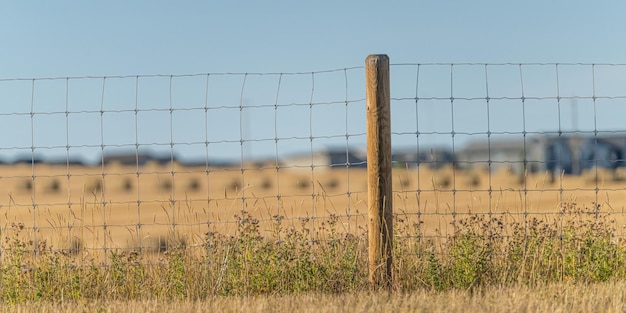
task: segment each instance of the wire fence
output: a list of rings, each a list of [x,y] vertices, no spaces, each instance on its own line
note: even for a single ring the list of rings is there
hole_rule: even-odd
[[[114,249],[164,251],[171,243],[201,248],[208,232],[234,233],[241,218],[254,215],[264,236],[281,238],[275,227],[306,227],[311,240],[324,240],[324,223],[332,220],[341,233],[364,233],[367,223],[367,194],[364,67],[351,68],[303,73],[210,73],[186,75],[157,75],[0,79],[0,128],[5,134],[1,147],[0,197],[2,229],[21,224],[33,241],[48,240],[58,249],[94,251],[103,255]],[[391,64],[391,114],[394,208],[401,229],[396,238],[416,236],[433,239],[453,233],[455,222],[471,214],[502,217],[518,221],[560,214],[568,207],[583,207],[591,215],[610,213],[624,226],[626,130],[621,121],[626,93],[623,83],[626,65],[616,64]]]

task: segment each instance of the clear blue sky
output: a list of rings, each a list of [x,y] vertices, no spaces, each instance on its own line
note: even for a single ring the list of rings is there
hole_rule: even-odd
[[[372,53],[388,53],[393,62],[584,62],[623,63],[626,56],[626,43],[620,34],[626,27],[626,21],[623,17],[626,5],[623,1],[540,1],[513,2],[507,1],[137,1],[26,1],[4,2],[0,6],[0,20],[3,48],[0,52],[3,63],[1,77],[27,77],[209,72],[276,72],[309,71],[362,65],[363,58]]]
[[[323,1],[5,1],[0,4],[0,79],[21,78],[238,72],[306,72],[362,66],[366,55],[374,53],[388,53],[392,63],[470,62],[491,63],[513,62],[518,63],[543,62],[626,63],[626,42],[621,34],[626,28],[626,4],[622,1],[544,1]],[[24,133],[2,143],[2,147],[81,145],[95,144],[120,145],[136,142],[135,135],[124,137],[135,129],[133,116],[120,113],[118,117],[107,117],[102,135],[98,114],[77,114],[69,120],[69,129],[87,136],[67,135],[65,115],[40,116],[35,122],[34,135],[30,133],[29,116],[4,116],[1,129],[21,128]],[[194,131],[195,112],[183,117],[182,113],[171,122],[179,129],[170,134],[169,115],[146,113],[139,125],[140,131],[156,135],[138,135],[140,143],[162,141],[192,142],[204,140],[202,136],[185,136]],[[321,128],[314,136],[345,134],[345,124],[325,134],[324,125],[345,120],[345,107],[335,110],[320,106],[313,123],[300,132],[302,124],[309,124],[309,111],[280,113],[278,136],[308,136],[311,128]],[[30,82],[0,82],[2,113],[28,112],[30,108]],[[317,77],[314,102],[345,101],[344,72]],[[274,104],[277,77],[249,79],[244,98],[246,105]],[[71,110],[85,109],[80,99],[98,109],[102,91],[102,80],[70,83]],[[65,81],[36,85],[34,110],[42,112],[64,110],[63,106],[49,99],[65,96]],[[264,123],[260,119],[274,118],[274,111],[256,112],[250,110],[243,128],[247,139],[274,137],[274,123]],[[285,79],[281,92],[284,103],[311,101],[311,83],[305,78]],[[202,103],[204,83],[201,78],[174,81],[175,101]],[[405,97],[415,96],[415,68],[399,68],[392,79],[392,96]],[[117,107],[107,101],[124,98],[133,103],[134,79],[120,81],[119,92],[115,88],[116,81],[107,82],[106,109],[129,109],[128,104]],[[218,112],[211,134],[235,133],[233,139],[240,138],[239,113]],[[425,101],[424,108],[432,117],[424,120],[422,131],[450,131],[450,112],[429,108]],[[167,82],[146,80],[142,86],[142,101],[169,101]],[[240,101],[241,76],[210,85],[226,95],[215,101]],[[415,114],[397,109],[396,132],[415,130]],[[589,96],[590,83],[586,74],[580,74],[583,83],[572,83],[561,91],[574,96]],[[362,81],[358,70],[349,72],[349,100],[358,100]],[[505,121],[511,110],[494,108],[492,128],[504,130],[513,123]],[[475,107],[459,108],[457,114],[486,124],[486,115],[472,112],[484,108],[478,103]],[[253,143],[245,153],[271,155],[275,149],[274,143]],[[225,144],[216,157],[237,157],[238,146]],[[624,79],[624,69],[598,74],[598,80]],[[360,133],[363,128],[356,113],[349,120],[348,132]],[[547,122],[527,125],[528,129],[546,130],[555,126]],[[472,123],[458,122],[455,126],[461,131],[483,131],[472,127]],[[450,89],[444,84],[429,91],[421,91],[420,96],[438,96],[436,89]],[[563,112],[564,127],[574,127],[569,113]],[[400,145],[409,145],[416,140],[397,135]],[[93,159],[93,152],[73,147],[71,152],[83,153]],[[308,141],[294,141],[293,146],[309,149]],[[576,126],[588,129],[593,121],[581,120]],[[619,86],[609,90],[608,95],[618,96]],[[324,95],[324,83],[335,85]],[[197,126],[205,128],[204,120],[197,118]],[[533,88],[531,68],[527,86]],[[577,94],[578,84],[588,90]],[[281,153],[293,145],[286,141]],[[497,79],[489,92],[496,93]],[[357,135],[353,143],[363,142]],[[51,154],[63,154],[61,148]],[[513,83],[501,90],[518,86]],[[466,71],[471,77],[475,68]],[[219,135],[209,139],[219,141]],[[319,139],[320,147],[327,143]],[[583,118],[586,109],[580,108]],[[433,137],[431,143],[441,140]]]

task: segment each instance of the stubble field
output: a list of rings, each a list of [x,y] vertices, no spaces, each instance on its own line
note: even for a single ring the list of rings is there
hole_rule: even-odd
[[[276,169],[272,166],[251,169],[192,167],[151,164],[142,167],[114,165],[92,167],[38,164],[34,165],[0,166],[0,210],[4,227],[13,223],[22,223],[26,230],[36,230],[32,235],[39,239],[46,239],[60,249],[79,244],[86,249],[154,247],[175,236],[189,244],[200,243],[208,231],[230,234],[236,231],[236,218],[244,211],[259,220],[260,232],[271,237],[278,216],[283,226],[304,226],[313,228],[330,218],[337,219],[340,232],[359,233],[367,227],[367,182],[366,169],[325,168],[305,169]],[[590,171],[580,176],[551,177],[546,173],[524,175],[507,172],[470,171],[422,167],[418,169],[395,168],[393,172],[394,213],[419,224],[419,234],[425,236],[447,235],[453,232],[449,223],[468,214],[502,215],[507,221],[519,221],[531,217],[545,219],[562,213],[564,206],[573,205],[584,207],[600,213],[610,213],[617,226],[617,235],[621,235],[626,221],[626,186],[619,173]]]
[[[89,311],[225,311],[291,311],[342,312],[346,311],[451,312],[473,311],[490,312],[566,311],[619,312],[624,306],[623,280],[626,276],[626,250],[623,243],[626,195],[621,173],[589,172],[581,176],[551,177],[544,173],[524,176],[504,171],[498,172],[396,168],[393,173],[396,239],[393,295],[368,291],[366,228],[367,216],[366,169],[278,169],[272,167],[251,169],[191,167],[151,164],[143,167],[114,165],[92,167],[37,164],[2,166],[0,182],[1,229],[3,250],[0,277],[0,296],[7,310],[66,312],[79,308]]]

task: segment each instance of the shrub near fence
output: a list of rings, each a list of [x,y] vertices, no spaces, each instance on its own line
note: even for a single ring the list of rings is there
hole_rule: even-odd
[[[372,283],[405,289],[467,287],[498,281],[604,280],[621,275],[623,226],[623,159],[626,137],[618,119],[626,96],[617,82],[626,66],[605,64],[391,64],[385,71],[385,57],[371,56],[364,67],[305,73],[226,73],[18,79],[0,79],[1,125],[10,136],[2,143],[0,202],[2,210],[4,285],[17,284],[14,289],[62,283],[77,297],[91,294],[84,282],[114,274],[132,283],[106,291],[121,297],[145,296],[151,293],[196,295],[305,290],[336,291],[364,288]],[[379,129],[394,145],[371,150],[373,131],[366,127],[373,99],[389,103],[389,130]],[[68,273],[59,267],[58,278],[43,281],[37,261],[83,268],[85,272]],[[153,289],[135,290],[132,282],[154,282]],[[38,294],[3,294],[6,299],[36,298]],[[206,278],[194,286],[182,280],[200,275]],[[157,289],[161,278],[170,283],[165,291]],[[379,229],[381,246],[367,247],[366,242],[375,243]],[[388,89],[381,75],[389,72]],[[135,263],[134,270],[116,267]],[[382,162],[382,174],[372,166]],[[381,162],[372,162],[377,151]]]

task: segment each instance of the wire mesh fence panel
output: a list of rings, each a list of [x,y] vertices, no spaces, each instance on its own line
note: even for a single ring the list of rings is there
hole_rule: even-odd
[[[402,221],[399,236],[426,238],[445,238],[472,229],[467,224],[473,221],[496,221],[509,226],[518,225],[527,230],[532,220],[547,223],[559,219],[560,237],[565,232],[562,217],[570,212],[582,219],[597,220],[602,217],[610,218],[615,242],[623,236],[624,214],[624,171],[623,162],[626,144],[626,133],[619,117],[624,111],[625,92],[619,82],[625,73],[626,66],[611,64],[397,64],[392,67],[392,126],[396,165],[394,206]],[[499,235],[514,236],[515,227],[507,227]],[[483,222],[484,227],[494,227],[488,222]]]
[[[367,231],[367,198],[364,67],[353,68],[301,73],[221,73],[15,79],[0,79],[0,129],[5,135],[0,145],[0,183],[1,229],[21,227],[32,242],[50,242],[56,250],[94,254],[106,261],[107,252],[120,250],[165,251],[173,245],[202,250],[210,234],[234,235],[244,219],[254,219],[262,236],[280,241],[287,227],[304,229],[312,242],[326,239],[328,232],[358,235]],[[391,64],[391,122],[393,153],[394,211],[398,220],[396,237],[434,240],[451,235],[472,215],[526,225],[531,219],[548,220],[574,208],[593,218],[610,213],[617,225],[624,225],[624,156],[626,152],[626,132],[621,121],[626,93],[620,82],[626,71],[626,65],[599,64]],[[623,236],[622,226],[614,234]]]
[[[208,233],[234,234],[242,218],[255,218],[264,237],[281,237],[275,230],[278,225],[318,229],[327,218],[339,219],[344,232],[356,231],[366,188],[362,173],[364,166],[364,124],[357,119],[364,107],[362,67],[302,73],[218,73],[183,75],[154,75],[17,79],[1,79],[0,100],[4,103],[0,117],[5,137],[2,143],[2,164],[0,200],[3,209],[2,228],[21,227],[33,242],[47,241],[60,250],[90,252],[106,259],[107,252],[121,250],[164,251],[170,246],[203,247]],[[323,234],[311,230],[310,240],[323,239]]]

